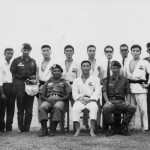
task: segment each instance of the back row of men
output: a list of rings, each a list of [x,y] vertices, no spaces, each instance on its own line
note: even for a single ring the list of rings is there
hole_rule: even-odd
[[[90,116],[91,124],[90,135],[95,136],[94,130],[95,124],[100,125],[100,111],[95,102],[100,101],[104,107],[104,118],[105,116],[104,125],[108,130],[107,135],[114,135],[114,120],[111,114],[115,112],[116,108],[120,113],[120,109],[127,113],[121,125],[121,130],[122,134],[126,135],[125,128],[130,122],[130,128],[134,128],[135,124],[135,116],[132,118],[138,105],[141,117],[141,128],[144,132],[150,129],[150,100],[148,101],[150,97],[149,87],[150,81],[150,56],[145,58],[145,60],[140,58],[142,47],[139,45],[133,45],[131,48],[132,59],[128,58],[129,49],[125,43],[120,46],[120,51],[122,58],[122,62],[112,61],[113,54],[114,50],[112,46],[109,45],[104,48],[104,52],[106,56],[106,61],[101,64],[95,59],[96,49],[95,45],[89,45],[87,48],[88,59],[82,62],[80,67],[73,59],[74,49],[71,45],[67,45],[64,49],[64,53],[66,58],[61,65],[54,65],[54,59],[50,57],[51,53],[51,47],[48,45],[42,45],[41,50],[44,60],[38,64],[29,55],[32,49],[31,45],[27,43],[24,43],[21,50],[23,55],[11,61],[14,52],[12,48],[6,48],[4,52],[5,59],[0,64],[0,132],[11,131],[13,122],[15,103],[15,99],[17,99],[18,119],[18,124],[19,132],[26,132],[30,130],[30,126],[32,119],[32,113],[34,97],[34,94],[32,90],[27,92],[25,82],[28,80],[33,80],[33,76],[37,76],[40,86],[40,90],[38,96],[38,111],[39,109],[38,118],[41,123],[42,131],[41,136],[47,135],[47,112],[53,108],[53,131],[55,131],[58,123],[60,120],[60,116],[61,110],[64,110],[64,102],[69,98],[73,104],[73,121],[75,122],[76,130],[75,137],[80,133],[79,124],[80,112],[85,108],[90,110]],[[147,43],[147,53],[150,55],[150,43]],[[101,98],[101,86],[103,95]],[[111,131],[107,125],[107,124],[111,126]],[[5,119],[5,111],[6,113],[6,122]],[[98,59],[102,59],[100,55]],[[85,123],[86,127],[87,123]]]

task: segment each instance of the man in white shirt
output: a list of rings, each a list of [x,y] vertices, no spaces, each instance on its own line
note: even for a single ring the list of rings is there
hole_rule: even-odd
[[[6,48],[4,51],[4,53],[5,59],[1,62],[0,67],[0,131],[3,132],[4,132],[6,126],[6,131],[11,131],[12,129],[13,119],[14,115],[15,103],[15,93],[13,89],[12,79],[12,75],[10,71],[11,60],[13,56],[14,52],[15,51],[11,48]],[[5,111],[6,113],[6,123],[4,119],[5,117]]]
[[[148,83],[146,80],[146,73],[150,74],[150,65],[147,61],[140,58],[141,53],[141,49],[142,49],[140,45],[133,45],[131,48],[131,53],[133,57],[133,58],[128,64],[125,69],[125,75],[129,80],[131,91],[131,95],[130,102],[132,105],[137,107],[138,104],[138,106],[140,111],[141,125],[142,130],[144,131],[148,130],[148,123],[147,106],[147,91],[148,93],[147,87],[149,86],[150,82],[150,76],[148,79]],[[134,129],[135,122],[135,118],[134,116],[131,122],[131,125]]]
[[[99,80],[97,77],[90,75],[91,64],[90,62],[86,60],[87,61],[82,61],[81,65],[82,75],[73,81],[72,92],[75,102],[73,106],[73,120],[75,124],[76,130],[76,132],[74,136],[78,136],[80,132],[80,122],[79,124],[80,118],[80,114],[82,110],[87,109],[90,111],[89,114],[91,122],[90,136],[94,137],[96,136],[94,132],[95,125],[97,117],[98,108],[97,104],[97,100],[99,99],[101,91],[100,87]]]

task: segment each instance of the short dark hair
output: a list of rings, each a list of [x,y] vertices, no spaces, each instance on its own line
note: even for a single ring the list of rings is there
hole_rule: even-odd
[[[28,43],[24,43],[22,49],[25,49],[32,50],[32,48],[30,44]]]
[[[150,43],[147,43],[146,47],[147,45],[147,49],[150,48]]]
[[[105,52],[107,48],[111,48],[113,52],[114,50],[114,48],[112,46],[108,45],[104,48],[104,52]]]
[[[121,47],[127,47],[128,50],[128,45],[124,44],[122,44],[120,45],[120,49],[121,51]]]
[[[81,68],[84,63],[89,63],[90,67],[91,66],[91,62],[87,60],[85,60],[81,62]]]
[[[74,47],[70,45],[66,45],[64,48],[64,51],[69,48],[71,48],[73,51],[74,53]]]
[[[132,49],[137,48],[139,48],[141,52],[142,49],[140,45],[136,44],[132,46],[131,49],[132,52]]]
[[[4,54],[5,53],[8,51],[13,51],[13,49],[11,48],[7,48],[4,50]]]
[[[52,49],[51,48],[49,45],[43,45],[42,44],[41,49],[46,48]]]
[[[94,47],[96,50],[96,46],[92,45],[89,45],[87,48],[87,52],[89,48]]]

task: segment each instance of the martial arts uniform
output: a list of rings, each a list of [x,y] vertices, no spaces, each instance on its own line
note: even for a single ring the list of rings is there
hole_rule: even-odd
[[[137,64],[133,72],[131,74],[130,68],[130,64],[129,62],[125,69],[125,78],[126,76],[129,80],[130,85],[131,93],[130,103],[134,106],[136,106],[138,105],[140,111],[141,119],[141,124],[142,130],[148,130],[148,123],[147,106],[147,94],[148,90],[142,86],[142,83],[146,81],[146,73],[150,74],[150,64],[145,60],[140,59]],[[131,122],[131,125],[134,126],[135,124],[135,116],[134,116]],[[148,83],[150,83],[150,77],[148,80]]]

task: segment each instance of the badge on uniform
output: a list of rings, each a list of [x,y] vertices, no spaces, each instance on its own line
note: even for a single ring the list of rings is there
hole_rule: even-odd
[[[91,81],[90,83],[89,81],[88,85],[91,86],[93,86]]]
[[[19,66],[23,66],[25,65],[20,62],[18,65]]]
[[[143,66],[140,65],[139,69],[142,70],[143,70]]]

